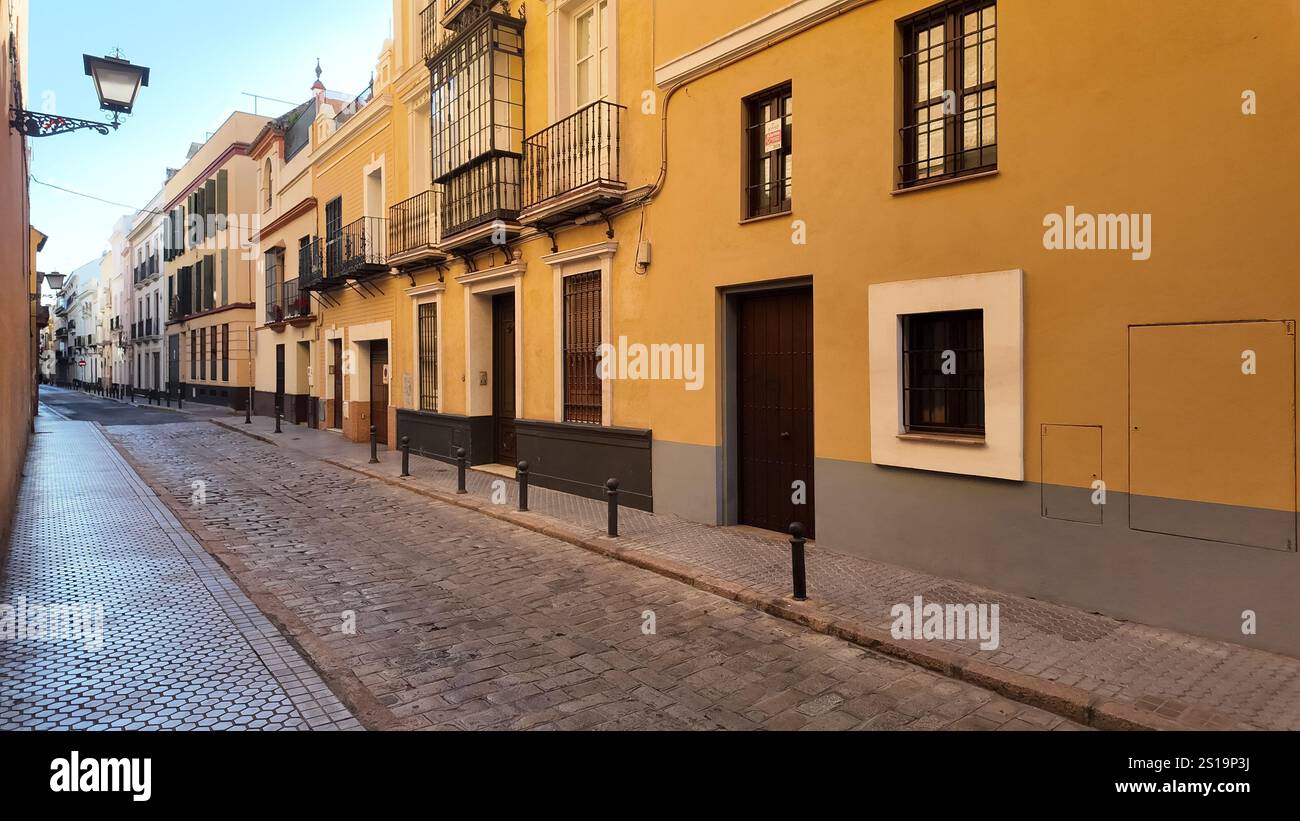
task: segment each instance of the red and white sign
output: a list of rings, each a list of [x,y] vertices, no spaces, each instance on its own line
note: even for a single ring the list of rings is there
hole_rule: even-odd
[[[85,367],[87,363],[84,359],[83,359],[79,361],[79,366],[84,367]]]
[[[765,122],[764,135],[764,152],[768,153],[781,150],[783,143],[783,121],[780,119]]]

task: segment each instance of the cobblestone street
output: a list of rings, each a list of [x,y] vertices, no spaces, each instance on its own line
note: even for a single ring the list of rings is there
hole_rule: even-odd
[[[118,417],[107,431],[149,479],[166,490],[186,527],[231,569],[252,600],[292,632],[333,686],[371,728],[683,729],[687,728],[858,729],[1074,729],[1076,725],[1050,714],[741,606],[680,583],[489,517],[424,497],[179,414],[161,437],[156,428]],[[58,447],[71,422],[40,438],[41,451]],[[97,405],[123,406],[77,395],[75,409],[92,416]],[[202,504],[190,505],[196,481],[204,482]],[[97,533],[92,519],[79,523],[82,538]],[[32,485],[27,493],[54,494],[60,490]],[[127,550],[132,542],[114,532],[114,545]]]

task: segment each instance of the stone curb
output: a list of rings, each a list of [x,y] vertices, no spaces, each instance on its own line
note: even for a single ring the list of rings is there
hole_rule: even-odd
[[[535,513],[512,511],[473,497],[419,488],[358,466],[318,456],[320,461],[429,498],[472,510],[677,581],[805,627],[819,633],[834,636],[873,651],[899,659],[956,680],[965,681],[1018,702],[1056,714],[1081,724],[1103,730],[1188,730],[1193,729],[1137,709],[1125,702],[1100,697],[1081,689],[1021,673],[938,648],[911,644],[893,638],[889,632],[828,613],[816,604],[763,593],[732,580],[706,575],[689,565],[624,546],[604,535],[588,535],[557,523],[554,518]],[[219,426],[278,447],[277,441],[218,420],[209,420]]]

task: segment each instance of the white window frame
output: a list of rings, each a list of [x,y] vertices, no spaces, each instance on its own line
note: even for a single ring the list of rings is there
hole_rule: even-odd
[[[1020,481],[1024,481],[1023,273],[1019,268],[1005,271],[896,281],[868,286],[871,462],[875,464]],[[907,434],[903,417],[901,316],[911,314],[981,308],[984,317],[985,429],[984,439],[972,442],[970,437]]]
[[[554,123],[574,113],[577,109],[576,28],[578,16],[596,7],[602,0],[547,0],[548,30],[548,106],[549,122]],[[607,4],[604,33],[608,33],[608,41],[605,45],[608,53],[607,93],[600,98],[617,104],[619,100],[619,0],[604,0]],[[599,59],[599,47],[594,59]]]

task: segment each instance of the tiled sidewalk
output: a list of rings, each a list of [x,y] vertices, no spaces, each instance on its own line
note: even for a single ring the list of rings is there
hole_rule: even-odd
[[[897,642],[935,647],[965,665],[1006,675],[1015,691],[1031,681],[1024,699],[1045,707],[1058,700],[1121,704],[1141,724],[1157,727],[1208,728],[1300,729],[1300,661],[1236,645],[1127,622],[814,547],[808,553],[809,604],[816,612],[807,622],[824,630],[846,624],[867,634],[888,636],[891,606],[919,595],[933,602],[983,602],[1000,604],[1002,646],[995,652],[980,651],[976,642]],[[764,598],[788,597],[790,581],[789,546],[779,535],[701,525],[673,517],[620,508],[620,539],[604,537],[607,509],[603,503],[533,486],[529,492],[531,520],[579,542],[613,545],[633,556],[662,559],[706,578],[729,580]],[[443,496],[456,494],[455,466],[412,455],[412,478],[400,479],[400,453],[380,452],[380,465],[370,465],[368,445],[348,443],[337,434],[288,425],[276,436],[271,419],[255,418],[250,426],[233,419],[217,423],[416,490]],[[498,476],[471,470],[468,474],[469,503],[481,505],[490,498]],[[516,509],[516,483],[504,481],[508,497],[501,513]],[[899,649],[877,645],[884,653]]]
[[[45,405],[38,420],[19,497],[14,532],[0,577],[0,602],[14,606],[103,605],[102,638],[34,638],[0,641],[0,729],[265,729],[362,729],[357,721],[311,667],[132,470],[91,422],[65,420]]]

